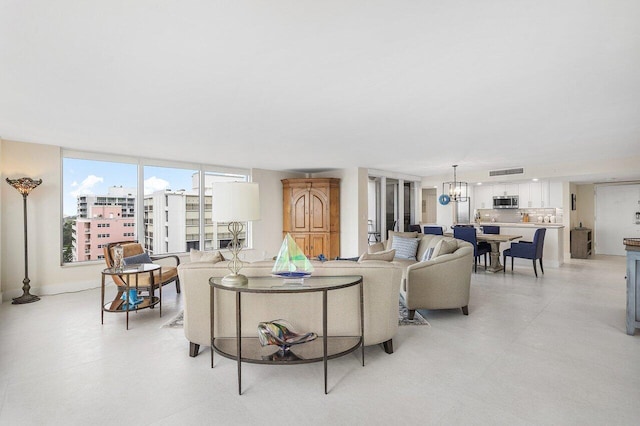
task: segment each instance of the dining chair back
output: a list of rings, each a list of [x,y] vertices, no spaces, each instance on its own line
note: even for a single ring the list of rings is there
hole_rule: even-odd
[[[484,256],[485,271],[487,267],[487,255],[490,251],[490,248],[484,245],[479,246],[477,240],[476,232],[475,228],[471,227],[460,226],[456,226],[453,230],[454,238],[466,241],[472,244],[474,248],[474,271],[477,272],[477,267],[478,257]]]
[[[524,241],[520,241],[516,243],[511,243],[511,247],[508,249],[503,251],[503,262],[505,266],[503,272],[506,271],[506,257],[510,255],[512,270],[513,272],[514,259],[515,257],[528,259],[532,260],[535,276],[537,277],[536,259],[539,261],[542,273],[544,274],[543,264],[542,260],[543,254],[544,241],[546,233],[546,228],[538,228],[536,231],[532,242]]]
[[[410,232],[416,232],[421,233],[421,228],[419,224],[415,224],[417,225],[409,225],[408,230]]]
[[[443,228],[440,226],[424,226],[423,229],[423,233],[426,234],[439,235],[443,235]]]
[[[488,225],[483,225],[482,228],[484,234],[500,234],[500,226]]]

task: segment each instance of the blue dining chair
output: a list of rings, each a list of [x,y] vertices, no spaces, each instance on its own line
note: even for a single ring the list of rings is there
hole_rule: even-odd
[[[503,262],[505,266],[503,273],[506,271],[506,257],[510,255],[511,259],[512,272],[513,271],[514,259],[515,257],[529,259],[533,260],[533,265],[535,276],[538,277],[536,265],[536,260],[539,260],[541,270],[544,275],[543,263],[542,263],[544,240],[546,232],[546,228],[541,228],[536,230],[534,235],[533,242],[523,241],[512,243],[510,249],[503,250]]]
[[[440,226],[424,226],[423,229],[424,234],[441,235],[443,235],[443,228]]]
[[[500,234],[500,226],[487,225],[483,225],[482,228],[484,234]]]
[[[476,230],[472,227],[454,227],[453,231],[454,235],[454,238],[463,240],[468,242],[472,244],[474,248],[474,271],[477,272],[478,257],[484,255],[485,271],[487,267],[487,255],[490,251],[490,247],[483,246],[479,246],[477,242]]]
[[[416,232],[420,233],[421,232],[421,228],[419,224],[415,225],[409,225],[408,230],[410,232]]]

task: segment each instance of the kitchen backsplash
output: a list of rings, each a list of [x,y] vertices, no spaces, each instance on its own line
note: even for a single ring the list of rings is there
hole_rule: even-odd
[[[546,220],[550,223],[562,223],[563,219],[563,209],[557,208],[525,208],[523,209],[480,209],[476,210],[476,218],[480,217],[480,222],[485,222],[518,223],[523,222],[524,215],[528,213],[529,223],[540,223]],[[550,219],[544,219],[548,217]]]

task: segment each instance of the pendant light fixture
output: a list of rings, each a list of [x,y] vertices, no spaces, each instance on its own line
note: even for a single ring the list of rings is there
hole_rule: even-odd
[[[464,202],[468,201],[468,186],[467,182],[457,181],[457,177],[456,173],[457,165],[453,165],[453,175],[454,177],[452,182],[444,182],[442,190],[441,203],[443,198],[448,198],[447,203],[450,201],[460,202]]]

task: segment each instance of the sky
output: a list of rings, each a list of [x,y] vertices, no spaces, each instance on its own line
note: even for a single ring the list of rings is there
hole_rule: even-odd
[[[137,164],[131,164],[69,158],[64,157],[63,162],[63,212],[65,217],[77,214],[77,195],[107,195],[109,187],[115,186],[127,188],[131,188],[133,193],[136,194],[137,180]],[[197,170],[158,167],[152,166],[145,166],[144,172],[144,193],[149,194],[155,191],[167,189],[176,190],[192,190],[192,176]]]

